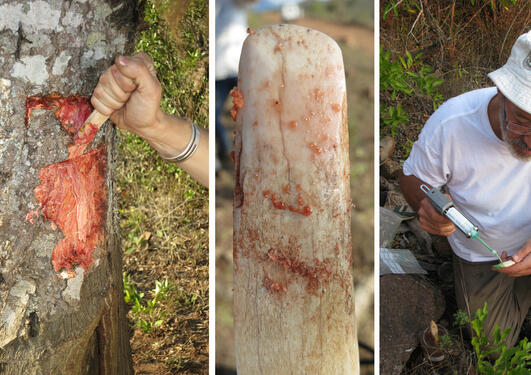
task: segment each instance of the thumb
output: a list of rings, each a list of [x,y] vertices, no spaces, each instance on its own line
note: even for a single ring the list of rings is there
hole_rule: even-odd
[[[512,257],[512,258],[515,262],[519,262],[520,261],[526,257],[531,253],[531,240],[528,240],[524,245],[524,246],[517,251]]]
[[[155,77],[151,72],[144,59],[136,56],[129,57],[122,56],[118,56],[115,61],[115,65],[121,74],[133,81],[138,90],[142,91],[150,87]]]

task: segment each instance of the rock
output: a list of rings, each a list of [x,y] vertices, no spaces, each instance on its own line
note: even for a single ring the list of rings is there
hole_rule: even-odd
[[[402,206],[404,211],[409,212],[414,212],[412,208],[410,207],[409,207],[408,203],[401,192],[399,191],[389,191],[386,198],[387,198],[385,203],[384,206],[390,210],[394,210],[397,206]]]
[[[402,173],[402,166],[398,162],[391,159],[389,159],[381,163],[380,168],[380,172],[381,176],[383,176],[389,179],[398,179],[400,176],[401,171]]]
[[[380,176],[380,190],[383,191],[393,191],[397,190],[397,188],[393,183],[388,181],[387,179],[382,176]]]
[[[412,353],[419,344],[419,333],[427,327],[432,319],[436,321],[440,319],[445,309],[445,300],[440,289],[423,278],[411,275],[383,275],[380,280],[380,373],[387,375],[400,374],[404,365]]]
[[[388,159],[389,159],[392,154],[393,154],[395,147],[395,141],[392,137],[388,136],[386,136],[380,140],[379,155],[380,159],[380,163],[382,163]]]
[[[433,256],[432,243],[432,237],[429,233],[422,229],[419,221],[416,217],[415,219],[407,221],[407,224],[411,232],[414,234],[418,241],[420,247],[425,250],[426,253]]]

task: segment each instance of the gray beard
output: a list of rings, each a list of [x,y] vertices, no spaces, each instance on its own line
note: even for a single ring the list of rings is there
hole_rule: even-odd
[[[503,140],[507,145],[512,155],[516,158],[522,161],[531,161],[531,155],[526,155],[519,153],[515,147],[519,147],[521,149],[527,150],[529,151],[530,149],[524,141],[520,138],[515,139],[511,139],[507,136],[507,132],[504,126],[502,124],[501,131]]]
[[[504,124],[503,116],[503,112],[499,111],[498,116],[502,138],[505,143],[508,147],[512,155],[519,160],[527,162],[531,160],[531,155],[524,155],[518,152],[515,146],[519,147],[525,150],[529,150],[529,148],[525,142],[520,138],[514,139],[510,139],[507,134]]]

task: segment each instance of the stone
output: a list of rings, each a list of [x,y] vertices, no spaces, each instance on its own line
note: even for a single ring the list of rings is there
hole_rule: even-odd
[[[411,275],[385,275],[380,277],[380,373],[387,375],[400,374],[405,364],[419,343],[419,335],[429,324],[431,320],[438,321],[445,311],[445,300],[441,290],[423,277]]]

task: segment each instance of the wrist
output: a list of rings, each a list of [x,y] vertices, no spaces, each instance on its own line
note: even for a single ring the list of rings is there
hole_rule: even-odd
[[[186,147],[192,135],[192,129],[189,123],[185,120],[168,115],[162,111],[158,111],[154,124],[150,128],[149,135],[143,137],[163,158],[170,158],[181,153]]]

